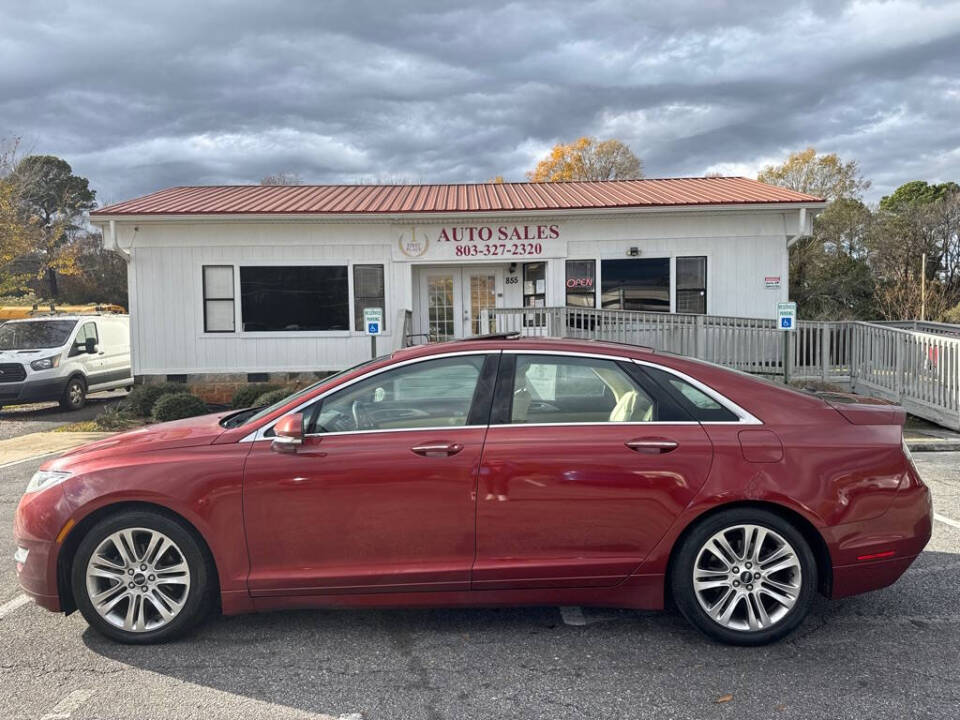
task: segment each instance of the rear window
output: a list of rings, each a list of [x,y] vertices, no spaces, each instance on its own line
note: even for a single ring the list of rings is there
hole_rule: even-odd
[[[77,323],[77,320],[51,320],[47,321],[9,322],[0,327],[0,350],[27,350],[60,347],[66,343]]]
[[[697,420],[703,422],[738,422],[740,418],[735,414],[705,392],[690,383],[671,373],[647,366],[643,369],[650,374],[660,385],[670,390],[675,399]]]

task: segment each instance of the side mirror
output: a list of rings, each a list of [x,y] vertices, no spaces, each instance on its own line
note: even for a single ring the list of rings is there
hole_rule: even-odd
[[[97,345],[95,338],[86,338],[85,343],[85,352],[88,354],[95,354]]]
[[[303,438],[303,416],[300,412],[282,417],[274,427],[275,437],[270,448],[276,452],[293,454],[297,452],[297,448],[302,444]]]

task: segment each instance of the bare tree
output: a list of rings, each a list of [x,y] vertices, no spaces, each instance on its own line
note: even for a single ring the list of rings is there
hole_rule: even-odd
[[[289,171],[283,171],[279,173],[263,177],[260,181],[260,185],[269,186],[290,186],[303,185],[304,181],[299,174]]]

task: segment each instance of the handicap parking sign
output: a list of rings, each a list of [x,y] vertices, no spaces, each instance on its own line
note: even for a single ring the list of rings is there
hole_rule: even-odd
[[[796,302],[781,302],[777,304],[778,329],[784,331],[791,331],[795,330],[796,322]]]
[[[365,308],[363,312],[364,318],[364,322],[366,329],[366,334],[373,336],[380,335],[382,326],[383,312],[382,308]]]

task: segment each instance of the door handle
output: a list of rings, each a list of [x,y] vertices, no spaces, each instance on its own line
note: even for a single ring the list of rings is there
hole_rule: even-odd
[[[415,446],[411,449],[414,453],[428,457],[445,456],[449,456],[457,454],[463,449],[463,445],[459,443],[430,443],[422,445]]]
[[[669,439],[661,438],[641,438],[628,441],[625,444],[628,448],[638,453],[653,454],[662,454],[670,452],[678,447],[678,443]]]

